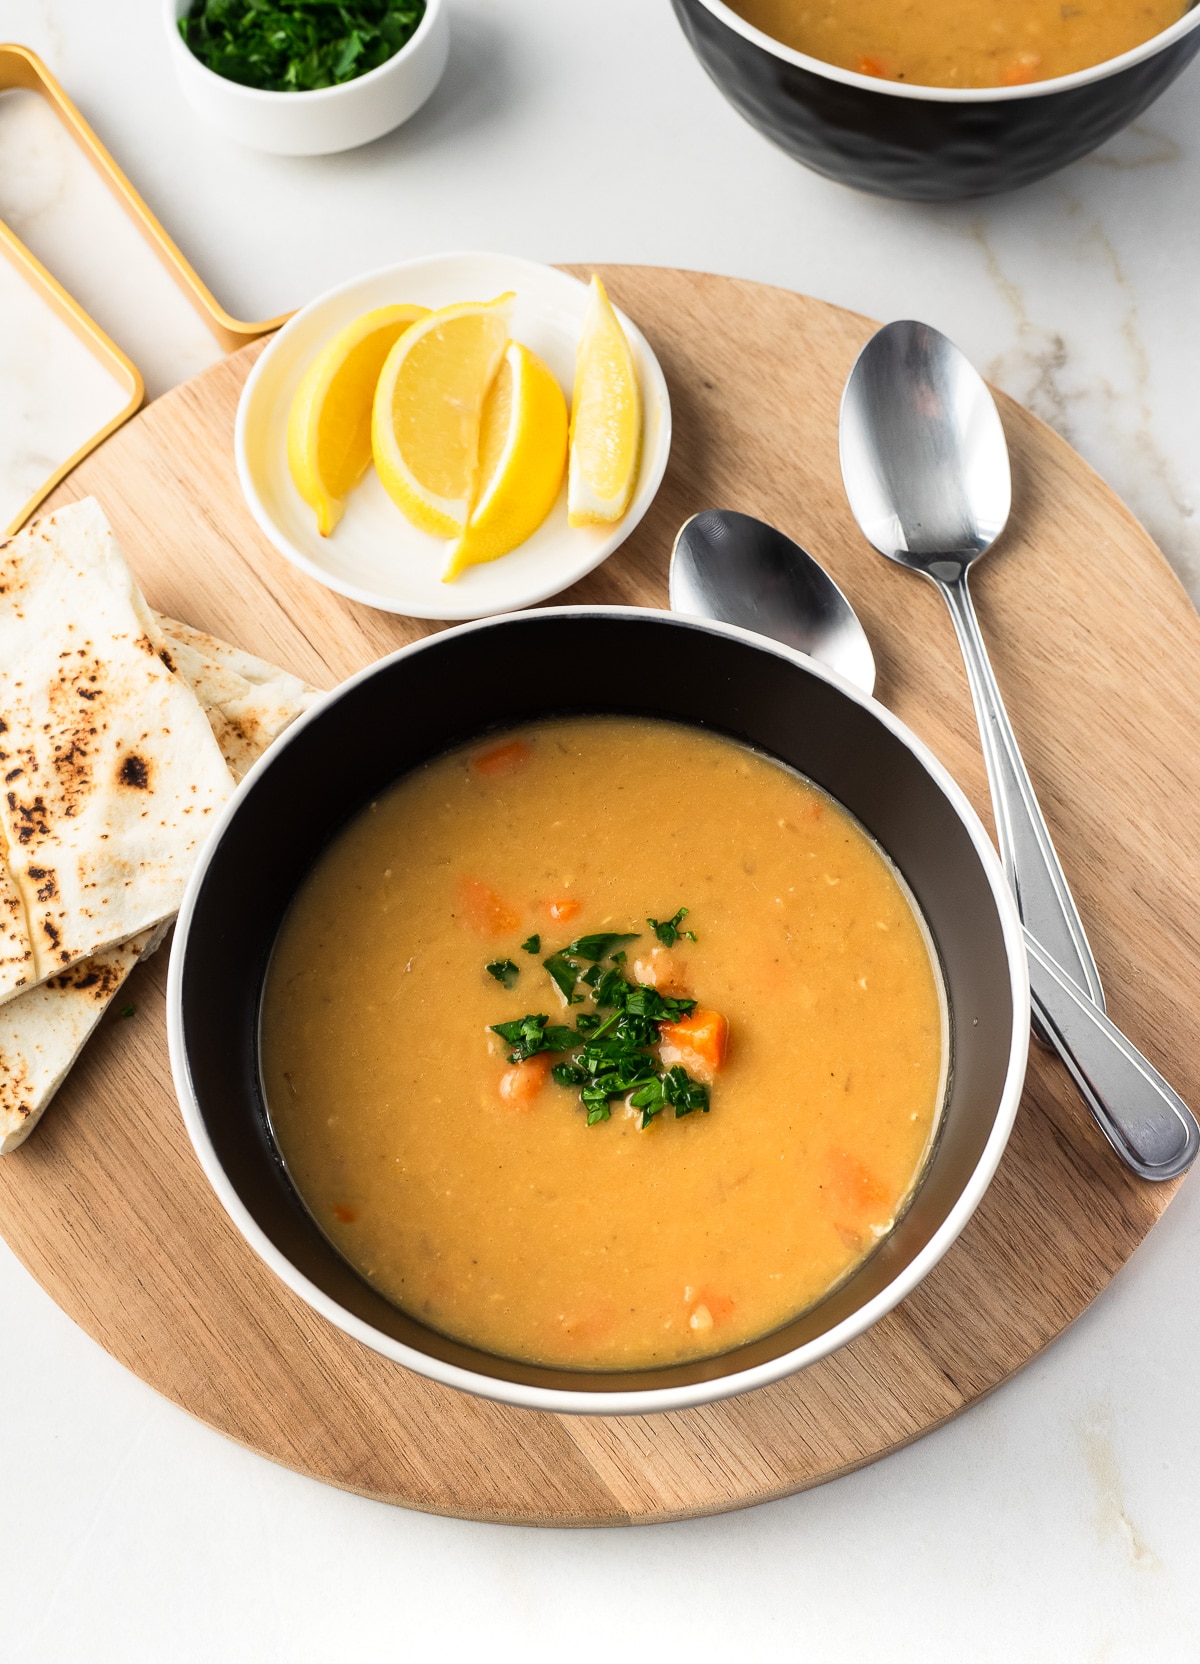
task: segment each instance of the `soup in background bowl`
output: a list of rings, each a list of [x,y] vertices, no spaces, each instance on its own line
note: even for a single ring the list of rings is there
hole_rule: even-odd
[[[809,13],[824,20],[813,35],[806,24],[803,47],[790,43],[787,17],[799,14],[800,0],[671,0],[686,39],[718,89],[750,124],[800,162],[822,175],[869,192],[909,200],[955,200],[1016,189],[1046,177],[1092,151],[1142,114],[1200,52],[1200,11],[1194,3],[1163,30],[1104,61],[1046,78],[1017,79],[1011,84],[972,85],[965,79],[946,85],[918,85],[894,75],[905,64],[880,55],[881,46],[850,45],[838,21],[867,9],[886,20],[888,40],[908,53],[914,48],[893,24],[910,13],[877,0],[846,0],[846,7]],[[1039,49],[1021,45],[998,65],[1001,78],[1042,68]],[[1115,18],[1132,16],[1128,3],[1103,8]],[[969,58],[987,57],[989,44],[976,38]],[[956,18],[978,17],[975,4],[953,10]]]
[[[1013,87],[1063,76],[1102,64],[1140,46],[1179,21],[1188,9],[1188,0],[1000,0],[814,0],[732,0],[735,13],[785,46],[849,71],[917,86],[956,88]]]
[[[628,608],[563,608],[462,626],[405,649],[342,686],[249,775],[213,837],[180,916],[168,995],[173,1068],[188,1130],[214,1189],[250,1244],[290,1287],[350,1335],[433,1379],[525,1407],[618,1414],[681,1408],[768,1383],[841,1347],[895,1305],[943,1255],[978,1203],[1005,1145],[1022,1087],[1028,1036],[1028,988],[1019,921],[985,832],[953,782],[897,719],[802,656],[741,631]],[[534,1013],[560,1024],[606,1020],[594,979],[581,981],[575,1006],[555,1008],[542,961],[522,945],[570,946],[570,932],[632,934],[639,940],[606,949],[596,969],[726,1010],[730,1047],[706,1081],[686,1033],[680,1050],[647,1046],[656,1079],[672,1063],[709,1097],[680,1117],[667,1102],[644,1130],[621,1094],[590,1127],[578,1078],[548,1082],[525,1109],[498,1090],[510,1058],[489,1050],[488,1030]],[[774,973],[736,958],[753,875],[730,865],[749,842],[779,896],[804,890],[803,865],[864,886],[857,925],[887,923],[897,943],[838,989],[838,1000],[871,1000],[873,974],[915,999],[876,1054],[856,1003],[793,1052],[812,1158],[806,1168],[778,1115],[754,1138],[754,1098],[788,1078],[778,1058],[754,1058],[760,1039],[747,978]],[[358,1038],[376,1036],[342,1083],[319,1081],[305,1140],[280,1112],[292,1060],[312,1062],[339,1033],[328,1019],[355,973],[351,943],[392,892],[370,822],[396,803],[405,916],[453,979],[415,981],[396,1007],[397,1049],[429,999],[452,1016],[416,1062],[427,1071],[437,1044],[458,1102],[426,1137],[412,1110],[387,1120],[388,1088],[376,1081],[389,1015],[371,1015]],[[627,1212],[618,1218],[608,1279],[596,1251],[570,1275],[521,1249],[538,1209],[527,1186],[570,1183],[575,1152],[577,1200],[563,1199],[564,1243],[574,1204],[582,1227],[593,1192],[634,1210],[658,1184],[717,1221],[713,1179],[751,1191],[740,1224],[778,1247],[779,1262],[756,1278],[726,1239],[704,1264],[704,1228],[679,1207],[647,1219],[639,1250]],[[670,821],[647,824],[644,855],[562,869],[606,814],[635,819],[673,740],[689,771],[715,770],[675,830],[710,817],[714,828],[669,858]],[[559,851],[543,820],[549,777],[486,774],[496,826],[467,816],[474,763],[518,742],[531,750],[563,741],[569,769],[608,756],[587,803],[574,803]],[[399,1187],[401,1232],[420,1223],[430,1241],[420,1290],[392,1281],[421,1263],[407,1246],[389,1271],[386,1242],[348,1239],[376,1205],[362,1150],[419,1169]],[[288,934],[330,872],[315,932],[332,942],[332,963],[315,977],[311,1036],[269,982],[288,963]],[[834,1102],[817,1091],[816,1058],[825,1046],[835,1077],[858,1050],[877,1087],[830,1139]],[[662,945],[647,921],[682,905],[698,940],[674,942],[672,975],[659,980],[649,963]],[[714,807],[737,792],[724,770],[748,770],[766,797],[743,821]],[[528,1132],[541,1125],[547,1144],[520,1186],[483,1170],[495,1156],[529,1160]],[[560,1326],[550,1308],[575,1289],[605,1308]],[[819,808],[825,831],[790,845],[778,823]],[[472,858],[420,897],[440,847]],[[798,997],[795,961],[782,967],[780,1011],[794,1023]],[[403,1075],[393,1096],[438,1097],[432,1076]],[[781,1184],[748,1159],[763,1148],[793,1167]],[[793,917],[832,928],[839,915],[793,901]],[[509,1328],[491,1311],[497,1278],[508,1279]],[[895,1078],[906,1049],[919,1087],[906,1099]],[[371,1003],[382,1006],[408,972],[394,965]],[[359,1134],[320,1127],[321,1112],[358,1121]],[[487,1215],[505,1201],[517,1214],[489,1235]],[[534,842],[522,856],[509,836],[521,820]],[[815,965],[841,959],[835,929]],[[731,876],[730,904],[722,907],[717,859]],[[509,987],[486,966],[518,964]],[[638,1254],[664,1271],[639,1281]],[[620,1287],[638,1319],[613,1310]],[[831,1208],[819,1194],[830,1183],[843,1198]],[[466,931],[447,912],[475,909]],[[468,1262],[492,1256],[474,1280]]]

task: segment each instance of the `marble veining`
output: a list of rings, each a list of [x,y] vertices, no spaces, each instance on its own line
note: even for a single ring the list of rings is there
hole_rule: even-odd
[[[125,403],[126,393],[8,261],[0,254],[0,531],[10,523],[36,489]]]
[[[1111,1406],[1101,1402],[1092,1406],[1084,1418],[1080,1431],[1080,1441],[1086,1465],[1095,1490],[1096,1503],[1095,1524],[1101,1542],[1116,1541],[1129,1565],[1141,1571],[1152,1571],[1161,1568],[1162,1560],[1148,1544],[1129,1513],[1125,1497],[1125,1487],[1115,1442],[1115,1419]]]
[[[151,398],[216,361],[223,351],[45,101],[38,93],[17,88],[0,94],[0,217],[140,368]]]
[[[1193,495],[1161,433],[1153,392],[1153,366],[1138,297],[1105,221],[1076,200],[1066,208],[1071,234],[1067,256],[1087,273],[1086,340],[1081,340],[1080,319],[1068,315],[1044,321],[1031,309],[1039,304],[1028,297],[1028,289],[1010,273],[983,220],[976,220],[971,231],[983,254],[986,274],[1011,314],[1012,339],[983,366],[986,375],[1060,433],[1115,486],[1173,563],[1194,598],[1200,597],[1200,532]],[[1175,160],[1176,152],[1165,145],[1129,167],[1154,166]]]

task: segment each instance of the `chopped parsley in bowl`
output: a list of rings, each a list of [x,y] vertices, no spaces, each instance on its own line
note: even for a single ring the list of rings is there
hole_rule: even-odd
[[[409,42],[425,14],[426,0],[279,0],[194,0],[179,21],[179,32],[190,51],[206,67],[227,80],[265,91],[311,91],[349,82],[384,64]]]

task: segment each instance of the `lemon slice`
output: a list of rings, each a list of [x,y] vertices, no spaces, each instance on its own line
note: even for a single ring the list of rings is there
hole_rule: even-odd
[[[371,460],[371,412],[375,388],[383,363],[399,335],[428,311],[423,306],[391,305],[371,310],[340,330],[318,355],[301,380],[289,411],[286,440],[290,472],[301,497],[315,512],[320,535],[328,537],[343,514],[343,499],[362,478]]]
[[[482,406],[508,345],[511,293],[490,302],[452,305],[430,313],[398,339],[385,361],[376,389],[372,421],[372,443],[377,471],[388,493],[412,524],[436,537],[453,538],[463,533],[475,494]]]
[[[569,525],[607,524],[620,520],[629,506],[639,470],[642,430],[642,402],[630,345],[599,279],[593,276],[577,357],[571,428],[568,489]]]
[[[467,566],[489,562],[510,552],[534,533],[547,517],[558,496],[566,468],[568,436],[567,405],[559,384],[544,362],[523,344],[510,342],[483,406],[479,447],[478,494],[464,533],[451,550],[442,581],[453,581]]]

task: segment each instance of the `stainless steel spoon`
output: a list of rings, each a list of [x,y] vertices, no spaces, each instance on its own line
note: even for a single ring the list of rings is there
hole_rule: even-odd
[[[847,494],[860,527],[879,553],[933,580],[947,601],[959,640],[978,717],[1003,862],[1026,929],[1036,1028],[1059,1052],[1108,1139],[1130,1167],[1147,1179],[1171,1179],[1187,1168],[1200,1148],[1200,1127],[1179,1096],[1103,1015],[1103,991],[1087,938],[1037,802],[986,653],[968,588],[968,569],[999,535],[1008,520],[1011,492],[1007,446],[993,400],[981,378],[953,343],[927,325],[904,320],[882,328],[859,354],[843,394],[840,424],[841,465]]]
[[[751,516],[729,510],[707,510],[689,518],[676,536],[668,582],[672,610],[739,625],[776,639],[823,662],[869,695],[873,692],[876,672],[869,641],[855,612],[823,567],[781,531]]]
[[[961,646],[977,714],[994,805],[999,849],[1025,924],[1080,989],[1103,1009],[1104,999],[1098,970],[1015,740],[985,649],[968,587],[968,569],[1000,535],[1008,519],[1011,497],[1008,450],[996,407],[983,380],[953,343],[927,325],[904,321],[883,327],[862,350],[845,388],[840,419],[841,466],[849,502],[862,531],[881,554],[932,579],[947,602]]]

